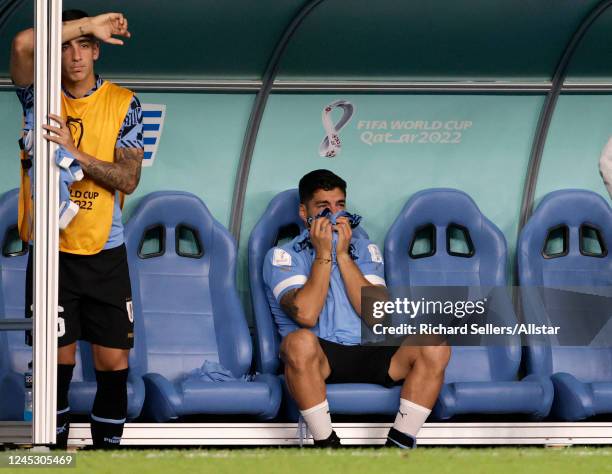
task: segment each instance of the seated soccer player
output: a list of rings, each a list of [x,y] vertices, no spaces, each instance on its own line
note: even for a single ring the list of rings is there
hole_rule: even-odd
[[[439,393],[450,356],[450,348],[446,345],[417,347],[403,345],[399,347],[361,345],[361,289],[368,286],[385,286],[383,257],[377,246],[368,240],[352,238],[352,229],[358,225],[360,218],[346,211],[346,182],[329,170],[316,170],[305,175],[299,182],[300,207],[298,212],[308,228],[290,243],[271,249],[266,256],[263,273],[269,302],[282,339],[281,353],[288,389],[295,400],[317,446],[337,446],[341,443],[332,428],[325,383],[372,383],[389,387],[402,383],[399,411],[388,436],[387,445],[408,448],[415,447],[417,433],[429,415]]]

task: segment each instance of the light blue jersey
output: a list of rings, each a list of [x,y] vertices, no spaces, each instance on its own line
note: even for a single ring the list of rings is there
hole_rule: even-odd
[[[270,249],[265,258],[263,273],[267,295],[273,316],[282,337],[301,327],[281,309],[280,302],[285,293],[293,289],[302,287],[308,279],[315,255],[315,250],[310,246],[302,246],[303,250],[297,250],[308,235],[308,229],[289,243]],[[341,344],[352,345],[361,343],[361,319],[352,307],[338,266],[335,260],[335,241],[338,235],[334,233],[334,248],[332,252],[332,267],[330,279],[330,286],[324,306],[320,314],[317,325],[311,330],[320,338]],[[385,285],[384,274],[384,264],[381,253],[377,246],[367,239],[354,238],[350,241],[353,246],[352,257],[366,279],[371,283],[377,285]]]

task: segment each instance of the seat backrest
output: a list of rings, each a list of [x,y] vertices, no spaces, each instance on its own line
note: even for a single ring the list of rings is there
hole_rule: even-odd
[[[207,360],[220,363],[238,378],[248,372],[252,358],[252,345],[244,313],[236,288],[236,246],[233,237],[211,214],[203,202],[193,194],[176,191],[153,192],[142,199],[126,224],[125,233],[130,269],[135,317],[135,347],[146,355],[140,368],[143,372],[158,373],[173,381],[186,372],[199,367]]]
[[[532,287],[566,289],[588,293],[594,288],[600,287],[604,290],[612,285],[612,256],[608,250],[612,242],[612,210],[606,200],[596,193],[586,190],[568,189],[551,192],[544,197],[520,234],[518,245],[518,269],[521,287]],[[612,381],[612,348],[538,345],[527,348],[527,372],[547,375],[557,372],[567,372],[584,381]],[[560,293],[546,292],[541,299],[540,311],[554,311],[558,316],[560,311],[566,311],[566,317],[578,317],[581,308],[565,306],[557,299],[564,296]],[[534,323],[540,321],[543,315],[537,313],[537,307],[524,301],[523,308],[525,320]],[[524,294],[534,298],[538,293],[526,288]]]
[[[28,255],[28,245],[22,243],[19,237],[17,228],[18,216],[18,188],[7,192],[0,197],[0,236],[2,248],[0,255],[0,318],[11,319],[24,318],[25,302],[25,286]],[[4,343],[8,345],[6,356],[10,368],[19,373],[26,372],[28,362],[32,360],[32,349],[26,345],[23,331],[10,331],[3,334]]]
[[[263,373],[276,373],[279,366],[279,355],[280,337],[267,299],[263,277],[263,267],[265,256],[269,249],[275,246],[285,239],[290,239],[300,234],[305,229],[304,224],[299,215],[299,194],[297,189],[290,189],[277,194],[270,202],[268,206],[251,232],[248,245],[248,264],[251,295],[256,327],[256,369]],[[354,231],[354,237],[359,238],[368,238],[367,234],[360,225]]]
[[[474,201],[464,192],[453,189],[440,188],[419,191],[409,199],[388,231],[384,247],[386,283],[390,287],[465,286],[474,290],[480,287],[505,287],[507,283],[507,248],[505,239],[501,231],[481,213]],[[446,382],[516,380],[520,359],[520,344],[513,345],[482,347],[453,347],[453,353],[445,377]],[[506,311],[515,318],[508,299]]]

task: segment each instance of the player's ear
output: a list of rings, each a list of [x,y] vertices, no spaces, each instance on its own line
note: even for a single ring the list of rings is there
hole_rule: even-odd
[[[100,53],[100,45],[99,41],[94,41],[92,46],[93,50],[93,60],[96,61],[99,59]]]
[[[305,224],[307,221],[307,216],[308,218],[307,210],[305,205],[301,203],[299,207],[299,215],[300,217],[303,221]]]

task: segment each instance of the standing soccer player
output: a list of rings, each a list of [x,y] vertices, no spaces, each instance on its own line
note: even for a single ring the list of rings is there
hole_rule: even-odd
[[[94,448],[116,448],[120,443],[127,412],[128,354],[133,345],[133,315],[130,282],[121,216],[123,196],[132,193],[138,185],[143,157],[142,114],[140,103],[132,92],[102,79],[94,73],[94,63],[100,56],[100,41],[120,46],[124,42],[115,36],[130,38],[127,19],[121,13],[108,13],[92,17],[79,10],[68,10],[62,14],[62,116],[50,116],[57,126],[42,126],[47,132],[45,138],[56,143],[77,160],[86,177],[70,186],[71,200],[81,207],[66,229],[60,232],[57,397],[57,448],[67,447],[70,411],[68,393],[75,362],[76,340],[81,339],[91,342],[97,382],[97,390],[91,416],[91,429]],[[29,29],[16,34],[12,44],[10,72],[26,117],[34,107],[34,31]],[[19,232],[24,241],[32,242],[31,160],[23,150],[20,158],[22,166],[19,213]],[[30,250],[26,286],[26,317],[32,317],[32,254]]]

